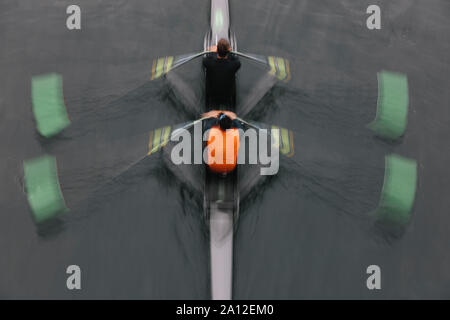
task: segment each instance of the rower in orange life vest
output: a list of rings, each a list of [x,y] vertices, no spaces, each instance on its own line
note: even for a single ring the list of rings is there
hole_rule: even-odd
[[[236,118],[236,114],[232,113],[234,112],[214,110],[203,114],[203,131],[205,132],[209,130],[207,143],[208,153],[208,158],[207,165],[211,171],[225,175],[234,170],[237,164],[237,156],[240,145],[239,142],[239,129],[243,129],[241,123]]]

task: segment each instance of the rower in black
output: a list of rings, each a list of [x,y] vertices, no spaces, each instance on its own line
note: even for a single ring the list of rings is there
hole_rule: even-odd
[[[206,90],[205,101],[207,110],[218,109],[234,109],[236,102],[236,94],[235,73],[240,69],[241,64],[237,57],[229,53],[231,47],[226,39],[220,39],[217,45],[217,49],[211,48],[212,52],[217,50],[217,54],[213,53],[208,54],[203,60],[203,66],[205,67],[206,75]]]

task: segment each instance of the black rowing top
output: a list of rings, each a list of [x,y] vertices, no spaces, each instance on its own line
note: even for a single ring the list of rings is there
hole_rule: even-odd
[[[203,58],[203,66],[205,67],[206,75],[206,80],[205,101],[207,110],[217,109],[221,109],[225,108],[229,110],[234,110],[236,102],[236,92],[235,75],[241,65],[240,60],[235,56],[230,53],[226,59],[219,59],[216,53],[212,53]]]

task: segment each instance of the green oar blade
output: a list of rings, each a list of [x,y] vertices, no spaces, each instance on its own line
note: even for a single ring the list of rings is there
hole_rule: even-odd
[[[378,73],[378,84],[379,88],[378,95],[377,114],[375,120],[367,126],[381,137],[394,140],[402,136],[406,130],[408,113],[408,83],[406,75],[385,71]]]
[[[398,156],[399,155],[388,155],[385,160],[386,164],[385,175],[383,187],[379,205],[376,211],[378,218],[384,221],[387,221],[402,225],[406,224],[409,220],[412,207],[415,199],[417,178],[417,165],[416,161]]]
[[[51,156],[45,155],[38,158],[24,161],[24,175],[27,198],[35,220],[38,223],[48,220],[67,210],[60,186],[57,172],[56,159]]]
[[[37,129],[42,136],[49,138],[58,133],[69,125],[70,123],[63,97],[63,84],[61,75],[53,73],[32,77],[32,97],[33,111],[36,121]]]

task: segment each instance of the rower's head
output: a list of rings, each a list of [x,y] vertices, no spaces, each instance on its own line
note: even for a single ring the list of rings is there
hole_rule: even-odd
[[[219,125],[222,130],[225,131],[228,129],[230,129],[232,126],[232,122],[231,118],[227,115],[223,113],[220,113],[218,118],[219,120]]]
[[[228,41],[225,39],[223,38],[219,40],[217,44],[217,52],[219,56],[219,57],[223,58],[227,56],[230,50],[230,45]]]

